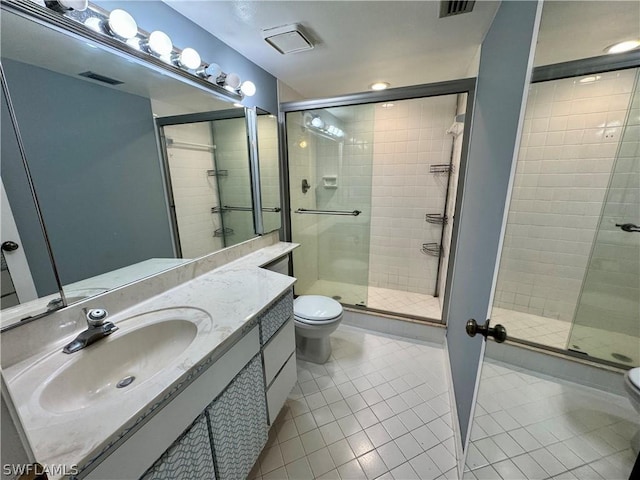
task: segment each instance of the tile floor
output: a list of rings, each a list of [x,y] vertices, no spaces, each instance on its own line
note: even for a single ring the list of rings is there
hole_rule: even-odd
[[[630,449],[631,438],[638,429],[640,420],[627,398],[551,378],[495,361],[485,359],[478,396],[478,403],[471,435],[471,440],[464,479],[553,479],[627,480],[636,457]]]
[[[445,371],[445,353],[442,346],[370,332],[342,325],[332,336],[333,355],[324,366],[298,361],[298,383],[270,431],[269,441],[249,478],[254,479],[450,479],[456,478],[454,441],[450,414],[448,384]],[[637,426],[637,415],[625,398],[549,378],[488,360],[484,368],[465,479],[608,479],[627,478],[634,459],[629,448],[629,439]]]

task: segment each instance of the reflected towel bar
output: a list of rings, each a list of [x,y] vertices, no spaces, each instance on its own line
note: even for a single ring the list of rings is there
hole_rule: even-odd
[[[212,207],[211,213],[218,213],[222,211],[253,211],[252,207],[240,207],[228,206],[226,205],[222,207]],[[262,210],[264,212],[276,212],[276,213],[281,211],[281,207],[263,207]]]
[[[358,210],[348,211],[343,211],[321,210],[315,210],[299,208],[293,213],[303,214],[307,214],[330,215],[340,215],[357,216],[362,212]]]

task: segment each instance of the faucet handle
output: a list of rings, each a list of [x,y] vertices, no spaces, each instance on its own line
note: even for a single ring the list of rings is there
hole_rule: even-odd
[[[89,326],[95,327],[102,326],[105,322],[108,316],[108,312],[104,309],[95,308],[97,309],[91,309],[87,311],[86,316],[87,322]]]

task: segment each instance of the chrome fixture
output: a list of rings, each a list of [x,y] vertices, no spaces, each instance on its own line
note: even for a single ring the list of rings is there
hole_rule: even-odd
[[[348,211],[321,210],[306,209],[302,208],[298,208],[294,213],[303,214],[329,215],[348,216],[359,216],[362,212],[358,210]]]
[[[621,228],[623,231],[628,232],[640,232],[640,226],[630,223],[626,223],[624,224],[615,224],[615,226]]]
[[[157,30],[150,33],[140,29],[135,20],[129,13],[121,9],[115,9],[110,12],[85,0],[48,0],[44,3],[48,9],[81,24],[94,32],[112,37],[126,44],[137,51],[146,53],[189,74],[205,79],[241,97],[256,95],[256,85],[250,81],[242,82],[237,74],[223,72],[219,65],[212,63],[203,63],[199,53],[195,49],[188,47],[181,50],[174,46],[169,36],[164,32]]]
[[[494,328],[490,328],[490,321],[488,318],[482,326],[478,325],[475,319],[469,319],[465,328],[467,333],[470,337],[474,337],[478,333],[486,338],[489,336],[493,337],[497,343],[503,343],[507,338],[507,331],[505,327],[498,323]]]
[[[118,330],[117,326],[111,322],[106,320],[108,316],[108,312],[104,309],[92,309],[88,310],[84,309],[88,326],[86,330],[82,332],[71,342],[63,348],[63,352],[68,354],[76,352],[88,346]]]

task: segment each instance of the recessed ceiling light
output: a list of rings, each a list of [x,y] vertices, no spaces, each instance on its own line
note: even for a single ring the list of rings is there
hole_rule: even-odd
[[[587,83],[591,83],[601,79],[601,76],[599,75],[594,75],[596,76],[591,76],[585,77],[579,80],[579,83],[583,83],[583,84]]]
[[[613,54],[626,52],[634,49],[640,46],[640,40],[630,40],[628,41],[624,41],[613,45],[606,48],[605,52],[609,54]]]
[[[391,85],[387,82],[377,82],[372,84],[369,87],[371,90],[378,91],[386,89]]]

